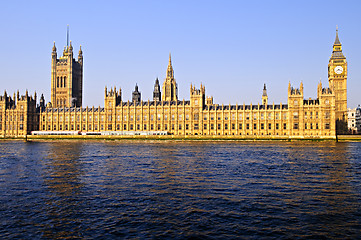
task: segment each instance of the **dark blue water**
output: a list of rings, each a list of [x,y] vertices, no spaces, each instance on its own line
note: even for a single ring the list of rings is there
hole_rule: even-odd
[[[361,143],[307,142],[272,142],[264,143],[242,142],[113,142],[74,141],[26,143],[25,142],[0,142],[0,239],[7,239],[95,239],[323,239],[356,239],[361,237]]]

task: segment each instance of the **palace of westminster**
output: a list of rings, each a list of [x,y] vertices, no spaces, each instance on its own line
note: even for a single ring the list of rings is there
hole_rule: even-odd
[[[336,123],[347,122],[347,64],[346,59],[342,52],[342,47],[336,29],[336,37],[328,66],[328,73],[329,87],[324,88],[320,82],[317,88],[317,99],[304,99],[302,81],[298,89],[288,85],[288,104],[268,104],[266,85],[264,85],[261,104],[253,105],[221,105],[213,102],[213,98],[205,95],[205,87],[201,85],[199,89],[192,85],[190,87],[190,100],[178,100],[177,85],[175,78],[170,56],[165,80],[161,89],[158,78],[155,82],[152,101],[142,101],[137,85],[132,95],[132,101],[122,101],[122,92],[114,87],[110,89],[105,88],[104,107],[82,107],[83,79],[83,54],[80,46],[77,61],[74,57],[71,41],[64,49],[62,56],[58,58],[55,43],[52,50],[51,79],[51,100],[47,105],[42,94],[37,105],[37,95],[32,96],[26,91],[25,95],[20,96],[19,91],[12,97],[5,92],[0,98],[0,137],[25,137],[34,131],[51,132],[59,133],[73,131],[94,133],[107,132],[117,132],[130,135],[139,132],[164,132],[168,134],[181,136],[192,135],[224,136],[248,138],[336,138]]]

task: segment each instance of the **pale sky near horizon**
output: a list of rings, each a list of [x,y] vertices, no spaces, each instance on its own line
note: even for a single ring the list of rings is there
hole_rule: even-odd
[[[84,58],[83,106],[104,106],[104,87],[122,87],[122,101],[130,100],[136,82],[142,94],[142,100],[152,99],[153,84],[157,76],[163,84],[167,68],[169,51],[171,52],[179,99],[189,99],[189,89],[191,82],[199,88],[201,83],[205,85],[207,95],[213,96],[216,103],[222,104],[255,104],[261,101],[263,83],[267,84],[269,103],[287,103],[287,93],[288,81],[296,88],[303,81],[305,98],[316,98],[317,83],[321,80],[324,86],[328,86],[327,65],[332,52],[336,26],[339,25],[339,35],[348,64],[348,106],[353,108],[361,103],[360,91],[361,87],[361,1],[206,1],[154,1],[3,1],[0,9],[1,35],[0,42],[1,54],[0,67],[2,72],[0,94],[6,89],[10,95],[19,88],[21,95],[28,89],[32,94],[36,89],[38,96],[43,92],[47,102],[50,101],[50,80],[51,52],[54,40],[60,56],[66,43],[66,26],[70,25],[70,35],[76,56],[81,44]]]

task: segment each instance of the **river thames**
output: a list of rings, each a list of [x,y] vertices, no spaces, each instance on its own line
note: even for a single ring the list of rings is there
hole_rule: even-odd
[[[207,239],[356,239],[361,237],[361,143],[311,142],[216,142],[126,141],[69,141],[37,142],[3,141],[0,145],[0,239]]]

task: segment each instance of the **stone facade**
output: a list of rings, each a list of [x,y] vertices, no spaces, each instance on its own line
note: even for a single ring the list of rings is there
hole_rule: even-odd
[[[361,108],[359,105],[358,107],[353,109],[349,108],[348,111],[348,129],[350,133],[356,134],[360,134],[361,132]]]
[[[55,44],[52,53],[52,90],[51,103],[45,107],[43,96],[40,105],[36,106],[36,97],[26,96],[10,98],[6,93],[0,99],[0,135],[15,137],[24,136],[34,130],[47,131],[72,131],[87,132],[120,131],[125,132],[148,131],[163,131],[173,135],[224,136],[231,136],[257,138],[285,137],[290,138],[336,138],[336,120],[343,120],[347,118],[347,109],[343,109],[347,101],[346,90],[347,68],[346,59],[343,55],[337,32],[336,38],[329,64],[329,87],[324,88],[320,82],[317,87],[317,99],[304,99],[302,81],[298,88],[293,88],[289,82],[287,104],[268,104],[267,88],[264,84],[261,100],[262,104],[225,105],[213,103],[213,97],[206,97],[205,86],[201,85],[199,89],[192,85],[190,87],[190,100],[178,100],[177,86],[170,55],[166,76],[161,93],[158,78],[155,84],[152,101],[142,101],[137,85],[133,93],[132,101],[122,101],[122,92],[114,87],[109,90],[105,88],[104,107],[81,107],[82,93],[82,64],[83,60],[81,49],[77,62],[73,58],[71,45],[64,50],[63,57],[57,60]],[[76,98],[72,105],[70,100]]]

